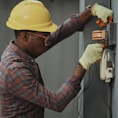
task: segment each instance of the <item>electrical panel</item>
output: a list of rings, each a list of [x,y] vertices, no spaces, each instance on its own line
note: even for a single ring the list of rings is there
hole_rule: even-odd
[[[92,40],[93,40],[97,42],[102,43],[104,46],[104,50],[102,58],[100,62],[100,78],[101,80],[105,80],[105,82],[110,82],[113,77],[114,79],[115,75],[115,55],[116,39],[117,23],[112,23],[108,24],[105,30],[97,30],[92,32]]]

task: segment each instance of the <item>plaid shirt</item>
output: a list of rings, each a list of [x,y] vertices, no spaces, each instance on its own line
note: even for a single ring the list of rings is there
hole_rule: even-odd
[[[36,63],[34,59],[14,45],[14,40],[13,42],[12,40],[3,53],[1,60],[0,67],[0,118],[44,118],[44,107],[57,111],[62,111],[71,100],[76,96],[80,89],[80,81],[79,81],[83,76],[85,74],[81,74],[80,78],[75,77],[77,76],[72,75],[68,78],[62,86],[55,93],[45,88],[44,85],[40,72],[40,70],[37,63]],[[76,31],[82,30],[83,26],[80,21],[78,15],[73,15],[71,18],[66,21],[61,25],[59,27],[57,31],[51,34],[50,39],[52,43],[52,46],[59,42],[63,39],[74,33]]]

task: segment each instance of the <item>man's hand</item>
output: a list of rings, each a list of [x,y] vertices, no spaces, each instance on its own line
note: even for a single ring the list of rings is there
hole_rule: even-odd
[[[89,44],[86,49],[79,61],[79,62],[85,70],[88,70],[91,65],[102,58],[103,49],[103,45],[101,44]]]
[[[100,19],[105,23],[108,23],[108,17],[113,17],[113,11],[110,9],[100,5],[97,3],[96,3],[89,9],[91,10],[91,14],[94,16],[96,16]]]

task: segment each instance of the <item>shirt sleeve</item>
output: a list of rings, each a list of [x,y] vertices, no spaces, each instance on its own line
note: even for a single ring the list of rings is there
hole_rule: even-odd
[[[78,78],[74,75],[70,76],[60,88],[54,93],[54,92],[47,89],[37,81],[32,73],[31,69],[24,66],[19,66],[21,67],[16,67],[11,69],[11,68],[6,70],[6,76],[7,85],[9,93],[13,94],[14,95],[30,102],[43,107],[48,107],[46,108],[52,109],[56,111],[62,111],[72,99],[76,96],[80,89],[80,82]]]
[[[84,27],[85,24],[81,22],[79,15],[80,14],[73,14],[70,18],[64,21],[63,23],[59,25],[58,29],[54,32],[51,33],[49,38],[49,42],[50,41],[52,45],[50,46],[53,46],[64,39],[70,36],[77,31],[82,31]]]
[[[47,41],[46,41],[47,43],[51,44],[48,48],[48,49],[54,46],[55,45],[59,42],[65,39],[76,32],[81,31],[83,31],[85,24],[89,21],[92,16],[90,14],[90,9],[89,8],[85,9],[83,12],[79,13],[76,13],[71,16],[71,17],[66,20],[61,24],[59,25],[58,29],[54,32],[51,33]]]

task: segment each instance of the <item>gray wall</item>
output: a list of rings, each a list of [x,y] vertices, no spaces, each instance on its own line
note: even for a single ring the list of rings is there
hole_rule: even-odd
[[[70,74],[74,71],[73,70],[77,63],[78,59],[78,33],[75,34],[60,43],[51,49],[46,53],[40,57],[38,59],[39,64],[40,64],[43,77],[47,87],[51,90],[56,91]],[[62,1],[58,0],[54,0],[54,2],[49,2],[49,0],[43,0],[43,1],[50,11],[53,18],[56,23],[59,24],[61,23],[70,16],[71,16],[73,12],[77,12],[79,10],[78,5],[78,0],[75,0],[74,2],[71,0],[66,0]],[[46,111],[45,118],[56,118],[54,117],[61,118],[77,118],[77,98],[75,98],[65,109],[63,112],[59,113],[47,109]]]
[[[74,68],[77,63],[78,59],[78,33],[77,33],[72,36],[68,38],[64,41],[60,43],[54,47],[46,53],[39,58],[38,59],[41,66],[42,73],[46,84],[48,88],[54,91],[56,91],[65,80],[72,72]],[[73,12],[77,12],[79,10],[78,5],[78,0],[75,0],[74,2],[71,0],[64,0],[63,2],[59,0],[54,0],[54,2],[50,2],[47,0],[43,0],[43,1],[48,7],[51,12],[53,18],[56,23],[59,24],[63,22],[63,20],[67,19]],[[54,117],[61,118],[67,118],[65,117],[72,118],[77,118],[77,98],[75,98],[66,108],[63,112],[59,113],[47,109],[46,111],[45,118],[56,118]]]
[[[73,70],[77,63],[78,59],[78,33],[75,34],[51,49],[47,52],[35,60],[39,63],[43,78],[44,78],[44,81],[47,88],[53,91],[55,91],[58,89],[68,76],[70,76],[73,71]],[[48,8],[50,12],[55,23],[59,24],[61,23],[70,16],[71,16],[73,12],[77,12],[79,10],[78,5],[78,0],[75,0],[74,2],[71,0],[66,0],[62,1],[58,0],[54,0],[54,2],[50,2],[50,0],[42,0]],[[1,38],[0,43],[0,56],[3,50],[9,42],[9,41],[14,39],[14,33],[5,26],[5,23],[9,14],[10,11],[15,4],[22,0],[0,0],[0,14],[3,14],[1,15],[0,26],[0,34]],[[67,107],[63,112],[59,113],[55,112],[51,110],[46,109],[46,111],[45,118],[69,118],[77,118],[77,98],[75,98]]]
[[[116,62],[115,67],[115,77],[113,85],[112,94],[112,114],[113,118],[117,118],[118,117],[118,10],[117,3],[118,5],[118,0],[113,0],[111,3],[112,8],[114,11],[114,22],[116,22],[117,24],[117,32],[116,30],[117,37],[117,41],[116,46],[117,44],[116,49],[116,57],[115,64]]]
[[[8,0],[0,0],[0,15],[1,13],[0,22],[0,38],[1,36],[0,41],[0,56],[3,50],[6,46],[10,40],[14,38],[13,33],[13,32],[8,29],[5,24],[6,21],[8,16],[11,9],[14,5],[15,4],[19,1],[18,0],[14,1],[12,0],[12,2],[11,2]]]
[[[81,100],[82,98],[79,98],[78,101],[78,118],[107,118],[107,107],[106,102],[105,83],[102,81],[100,81],[99,74],[99,63],[96,63],[88,70],[84,78],[83,85],[83,89],[82,94],[83,96],[83,100]],[[79,40],[79,51],[80,51],[79,55],[80,57],[82,52],[80,49],[86,48],[87,45],[91,43],[92,43],[91,36],[93,30],[96,30],[100,28],[95,24],[96,18],[94,18],[87,24],[83,32],[79,35],[79,39],[82,38],[85,40],[83,41]],[[85,2],[84,4],[85,6],[91,4],[95,2],[95,1],[81,1],[80,5],[81,4],[83,4],[83,2]],[[83,106],[81,105],[81,101],[83,102]],[[84,8],[79,8],[82,9]],[[100,1],[99,2],[100,4]]]
[[[118,107],[118,97],[117,90],[118,92],[117,72],[118,74],[117,63],[118,58],[117,56],[118,50],[116,45],[116,57],[115,72],[115,76],[114,81],[113,81],[109,84],[107,84],[103,81],[100,80],[99,73],[99,63],[92,66],[86,74],[84,78],[83,87],[84,92],[83,93],[83,112],[81,109],[80,114],[82,114],[84,116],[78,115],[78,118],[116,118],[118,117],[118,111],[117,113]],[[84,31],[79,36],[79,37],[84,39],[83,43],[79,39],[79,47],[83,47],[81,45],[82,43],[84,47],[86,47],[87,44],[92,43],[91,38],[91,34],[93,30],[95,30],[102,29],[98,27],[95,22],[96,20],[96,18],[95,18],[89,22],[86,26]],[[85,6],[93,3],[97,2],[105,6],[110,8],[111,7],[114,11],[114,22],[117,22],[118,20],[118,9],[116,6],[118,3],[118,1],[117,0],[111,1],[113,0],[105,0],[107,1],[99,0],[94,0],[90,1],[81,1],[80,4],[84,4]],[[82,105],[78,103],[78,108]],[[80,6],[81,11],[83,9],[83,5],[82,7]],[[116,31],[117,36],[118,35],[118,31]],[[112,93],[112,96],[108,96],[111,95]],[[105,27],[104,29],[106,29]],[[114,30],[113,32],[115,32]]]

